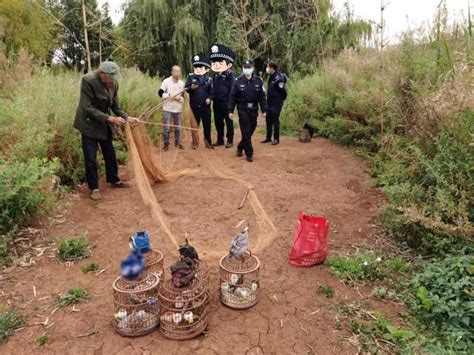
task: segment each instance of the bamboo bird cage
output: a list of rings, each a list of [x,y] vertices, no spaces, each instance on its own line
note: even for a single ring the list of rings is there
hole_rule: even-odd
[[[258,258],[249,252],[243,254],[241,259],[232,259],[229,254],[220,259],[220,298],[222,303],[227,306],[234,309],[245,309],[253,306],[258,302],[259,288],[260,290],[259,276],[260,262]]]
[[[186,286],[181,288],[175,287],[171,279],[163,283],[159,291],[160,311],[160,330],[163,336],[169,339],[178,340],[185,340],[193,338],[204,332],[207,327],[208,322],[207,313],[208,295],[202,281],[196,277]]]
[[[113,283],[114,303],[114,318],[113,325],[116,332],[123,336],[131,337],[140,336],[147,334],[154,330],[159,324],[159,311],[158,292],[160,281],[156,275],[148,273],[144,273],[141,277],[136,280],[128,280],[122,277],[118,277]]]

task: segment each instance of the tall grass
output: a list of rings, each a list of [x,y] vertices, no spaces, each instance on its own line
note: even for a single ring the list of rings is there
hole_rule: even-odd
[[[6,235],[17,227],[34,222],[37,218],[46,214],[59,194],[58,186],[75,186],[83,180],[83,161],[79,132],[72,127],[79,96],[81,75],[74,72],[65,72],[39,68],[31,75],[27,75],[15,82],[9,82],[9,92],[2,95],[0,101],[0,175],[0,259],[6,249],[7,241]],[[134,115],[143,111],[145,107],[158,101],[156,94],[159,84],[158,80],[147,77],[136,70],[132,69],[123,71],[119,93],[123,109]],[[118,151],[118,156],[122,161],[126,159],[126,150],[122,141],[118,140],[115,144]]]

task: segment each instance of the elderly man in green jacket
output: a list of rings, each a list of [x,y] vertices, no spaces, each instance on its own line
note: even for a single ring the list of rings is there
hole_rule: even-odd
[[[102,63],[97,71],[86,74],[82,79],[81,85],[80,100],[77,108],[74,126],[81,133],[87,183],[91,191],[90,196],[92,200],[101,200],[101,195],[99,189],[99,180],[96,163],[98,146],[100,146],[106,166],[106,181],[116,188],[127,187],[118,176],[118,168],[115,151],[112,143],[115,128],[128,122],[132,124],[139,122],[137,118],[129,117],[120,107],[117,95],[118,87],[117,79],[119,75],[119,66],[113,62],[107,61]],[[112,113],[117,116],[109,115]]]

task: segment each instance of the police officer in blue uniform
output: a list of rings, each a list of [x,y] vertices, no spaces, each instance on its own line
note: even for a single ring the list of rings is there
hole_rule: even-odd
[[[215,126],[217,133],[217,140],[214,146],[220,146],[224,145],[224,128],[227,128],[226,137],[227,139],[226,148],[230,148],[233,146],[234,130],[233,122],[229,118],[228,103],[229,105],[229,98],[235,79],[235,75],[231,68],[235,58],[235,54],[229,47],[219,44],[211,46],[209,55],[211,60],[211,65],[212,69],[216,74],[213,81],[214,92],[213,105]]]
[[[247,161],[252,163],[254,154],[251,138],[257,126],[258,106],[264,115],[267,110],[267,104],[265,92],[262,80],[258,77],[254,75],[254,63],[252,59],[248,59],[243,62],[243,75],[238,78],[235,83],[231,92],[229,103],[229,117],[233,120],[233,112],[236,105],[237,107],[242,138],[237,148],[237,156],[242,156],[245,151]]]
[[[267,74],[269,74],[267,99],[268,103],[268,108],[266,116],[266,139],[260,143],[271,143],[273,145],[279,144],[280,136],[280,115],[284,101],[287,97],[286,82],[286,76],[278,71],[278,64],[274,61],[269,61],[267,68]],[[272,139],[272,130],[273,132],[273,142]]]
[[[210,107],[213,96],[213,92],[212,79],[207,74],[211,66],[209,58],[196,55],[193,58],[194,73],[189,74],[185,84],[185,88],[188,92],[190,97],[190,105],[198,125],[199,126],[202,120],[204,131],[204,136],[207,149],[208,148],[212,148],[211,131],[211,109]],[[192,148],[197,148],[194,144]]]

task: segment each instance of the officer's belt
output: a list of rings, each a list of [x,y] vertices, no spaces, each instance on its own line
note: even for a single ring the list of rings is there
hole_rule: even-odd
[[[257,109],[258,107],[258,102],[248,102],[246,103],[239,103],[237,104],[237,108],[244,109],[248,109],[252,110],[253,109]]]

